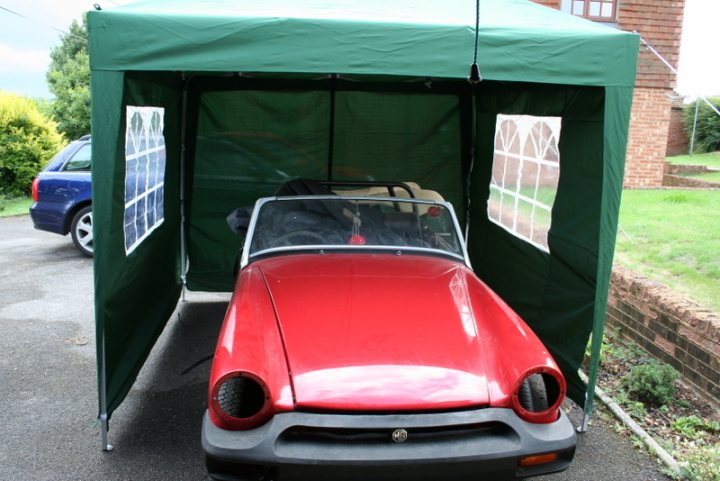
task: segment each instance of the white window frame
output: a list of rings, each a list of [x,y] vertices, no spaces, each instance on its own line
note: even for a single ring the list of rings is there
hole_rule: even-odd
[[[608,22],[615,22],[617,17],[618,4],[618,0],[562,0],[561,6],[561,10],[568,13],[595,21]],[[599,15],[592,15],[594,5],[598,7]],[[607,6],[611,7],[608,15],[603,14]]]
[[[529,243],[544,252],[549,253],[547,234],[550,230],[553,205],[538,200],[542,168],[558,170],[554,180],[554,187],[556,195],[560,172],[559,144],[561,127],[561,117],[546,117],[498,114],[496,124],[493,172],[496,172],[496,162],[502,162],[502,177],[491,176],[487,215],[488,219],[513,235]],[[532,206],[529,221],[529,236],[522,233],[518,227],[518,220],[528,221],[520,213],[519,206],[521,201]],[[550,138],[534,138],[533,129],[539,124],[545,124],[551,132]],[[524,175],[523,166],[531,163],[537,166],[534,180]],[[536,223],[536,212],[545,211],[548,220],[547,225]],[[508,225],[503,219],[506,206],[512,205],[512,223]],[[507,121],[515,126],[511,138],[506,138],[503,128]],[[527,185],[530,180],[534,185],[533,198],[523,193],[523,185]],[[517,172],[508,172],[509,159],[517,160]],[[538,242],[534,239],[537,228],[545,232],[543,242]],[[528,155],[526,147],[529,142],[535,155]],[[499,205],[493,204],[493,195],[499,195]]]
[[[165,165],[164,108],[155,107],[126,106],[126,151],[124,226],[126,256],[131,253],[164,222],[164,187]],[[144,213],[138,217],[137,206],[144,201]],[[128,186],[134,178],[134,194],[129,195]],[[145,161],[141,167],[140,159]],[[147,205],[152,200],[152,206]],[[134,175],[130,176],[131,169]]]

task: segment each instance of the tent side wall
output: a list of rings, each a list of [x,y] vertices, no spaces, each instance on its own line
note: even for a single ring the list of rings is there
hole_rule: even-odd
[[[534,330],[552,353],[567,378],[570,397],[580,404],[584,401],[585,387],[576,375],[592,325],[594,300],[598,289],[605,288],[596,282],[599,249],[600,227],[596,221],[601,210],[603,154],[604,89],[588,87],[506,84],[494,89],[483,90],[478,99],[478,118],[479,158],[472,180],[473,190],[470,229],[469,251],[475,270]],[[557,116],[562,118],[562,130],[559,143],[560,175],[548,238],[549,254],[514,236],[488,219],[487,213],[496,117],[498,113],[543,116]]]
[[[95,261],[96,335],[99,381],[107,386],[106,413],[110,414],[121,403],[175,307],[181,290],[180,269],[180,169],[181,94],[178,75],[166,73],[161,74],[110,72],[93,70],[91,79],[93,99],[92,109],[93,193]],[[165,201],[163,223],[127,256],[125,252],[125,127],[127,105],[164,107],[165,111],[165,127],[167,174],[164,181]]]

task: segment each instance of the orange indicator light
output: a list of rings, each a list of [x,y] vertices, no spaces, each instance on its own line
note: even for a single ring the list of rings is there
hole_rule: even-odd
[[[530,456],[523,457],[518,460],[518,465],[522,467],[534,466],[549,463],[555,461],[559,458],[557,453],[551,453],[549,454]]]

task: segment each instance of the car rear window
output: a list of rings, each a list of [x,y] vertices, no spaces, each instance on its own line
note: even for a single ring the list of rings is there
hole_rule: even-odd
[[[91,144],[85,144],[78,149],[75,153],[66,163],[63,168],[64,171],[89,171],[91,167]]]

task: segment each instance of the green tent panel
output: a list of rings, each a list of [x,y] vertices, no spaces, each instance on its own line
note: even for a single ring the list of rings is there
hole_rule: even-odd
[[[469,251],[476,272],[526,320],[550,349],[569,380],[569,396],[590,411],[596,375],[613,254],[639,37],[521,0],[480,0],[477,59],[483,81],[473,86],[467,80],[475,48],[476,1],[468,0],[403,0],[390,3],[378,0],[293,0],[236,1],[146,0],[116,8],[88,13],[92,89],[93,193],[95,228],[95,298],[101,421],[106,435],[108,418],[124,399],[176,305],[183,289],[223,291],[232,290],[232,270],[241,240],[227,229],[224,218],[236,207],[247,206],[291,178],[412,181],[439,192],[454,205],[460,219],[469,226]],[[487,219],[497,114],[562,117],[559,147],[561,172],[548,235],[549,254],[517,238]],[[164,108],[164,219],[135,249],[125,253],[127,106]],[[583,385],[577,374],[591,332],[593,341],[589,386]]]

